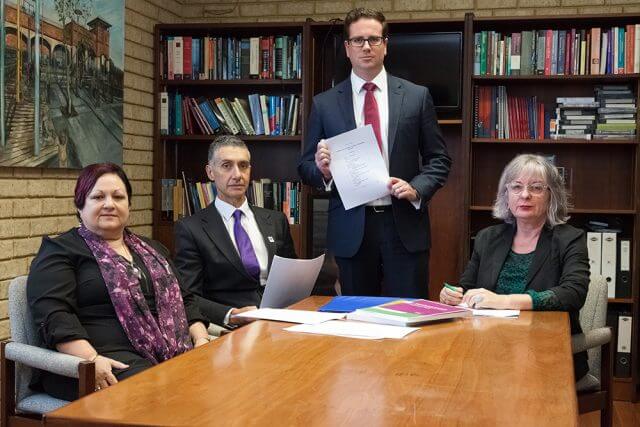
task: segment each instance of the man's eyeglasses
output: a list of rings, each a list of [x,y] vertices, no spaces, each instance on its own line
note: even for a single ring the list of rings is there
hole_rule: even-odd
[[[517,195],[521,194],[525,190],[525,186],[529,194],[536,196],[542,195],[549,187],[547,185],[540,183],[535,183],[526,185],[519,183],[512,182],[506,185],[507,188],[512,194]]]
[[[387,38],[380,36],[372,36],[367,38],[361,37],[356,37],[348,39],[347,41],[349,45],[357,47],[363,47],[366,41],[371,46],[377,46],[381,45]]]

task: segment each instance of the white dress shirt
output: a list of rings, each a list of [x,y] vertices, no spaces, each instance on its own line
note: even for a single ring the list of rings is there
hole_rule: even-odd
[[[236,250],[238,250],[234,232],[235,219],[233,217],[233,213],[238,209],[242,211],[241,224],[249,236],[251,242],[257,258],[260,268],[260,283],[263,287],[266,283],[268,273],[267,269],[268,265],[268,252],[262,235],[259,229],[253,212],[249,207],[247,200],[238,208],[216,197],[214,204],[217,210],[220,214],[223,220],[224,224]]]
[[[378,109],[382,150],[382,155],[388,171],[389,169],[389,156],[388,133],[389,114],[388,97],[388,86],[386,70],[383,67],[379,74],[370,81],[378,87],[374,91],[374,95]],[[352,95],[354,114],[357,129],[365,126],[364,107],[366,91],[363,87],[367,81],[356,75],[352,70],[350,77],[352,89]],[[382,206],[391,204],[391,196],[388,195],[366,204],[369,206]]]

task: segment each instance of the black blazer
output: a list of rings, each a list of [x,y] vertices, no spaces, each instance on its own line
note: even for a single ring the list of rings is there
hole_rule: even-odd
[[[427,88],[387,74],[388,84],[389,123],[388,128],[389,173],[410,183],[421,196],[421,209],[417,210],[409,201],[392,198],[392,208],[396,226],[402,242],[408,252],[426,251],[430,246],[430,229],[428,203],[438,189],[444,185],[448,176],[451,160],[447,152],[444,140],[438,125],[432,98]],[[323,177],[315,164],[314,157],[318,141],[355,129],[356,125],[353,108],[351,80],[347,78],[333,88],[314,97],[305,138],[305,149],[298,167],[298,172],[304,183],[324,189]],[[331,192],[328,211],[327,247],[338,257],[352,257],[361,245],[364,232],[365,211],[363,206],[345,210],[335,185]]]
[[[552,290],[558,299],[563,311],[569,312],[572,335],[583,332],[579,321],[579,311],[584,304],[588,290],[590,272],[585,232],[564,223],[552,228],[544,227],[539,238],[534,256],[527,278],[527,289],[538,291]],[[474,288],[484,288],[492,291],[496,288],[499,274],[511,248],[516,229],[514,225],[502,224],[483,229],[476,236],[472,256],[458,284],[466,290]],[[588,370],[586,353],[574,356],[577,379],[584,375]]]
[[[263,290],[259,282],[247,273],[229,235],[222,219],[213,203],[205,209],[178,222],[175,228],[176,258],[175,263],[181,275],[181,285],[187,290],[194,294],[200,310],[211,322],[222,325],[226,314],[231,308],[252,305],[259,306]],[[250,206],[252,210],[268,251],[268,265],[270,266],[274,255],[295,259],[296,255],[286,216],[281,212]]]

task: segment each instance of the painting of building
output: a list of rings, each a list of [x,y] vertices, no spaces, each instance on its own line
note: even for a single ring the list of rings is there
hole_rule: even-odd
[[[0,104],[0,166],[27,167],[80,168],[92,163],[106,161],[122,164],[122,130],[124,39],[124,0],[0,0],[2,4],[2,37],[4,41],[0,53],[0,87],[2,94]]]

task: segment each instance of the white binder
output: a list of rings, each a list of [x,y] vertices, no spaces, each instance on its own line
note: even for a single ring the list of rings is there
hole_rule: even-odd
[[[598,232],[587,232],[587,246],[589,259],[590,271],[591,276],[597,275],[601,275],[601,265],[602,243],[602,233]]]
[[[625,315],[620,315],[618,319],[618,327],[617,348],[617,352],[622,353],[631,353],[631,343],[632,321],[632,317]]]
[[[615,298],[615,291],[617,263],[616,261],[617,245],[617,238],[616,233],[603,232],[602,235],[602,248],[601,269],[601,273],[607,282],[608,288],[608,298]]]

